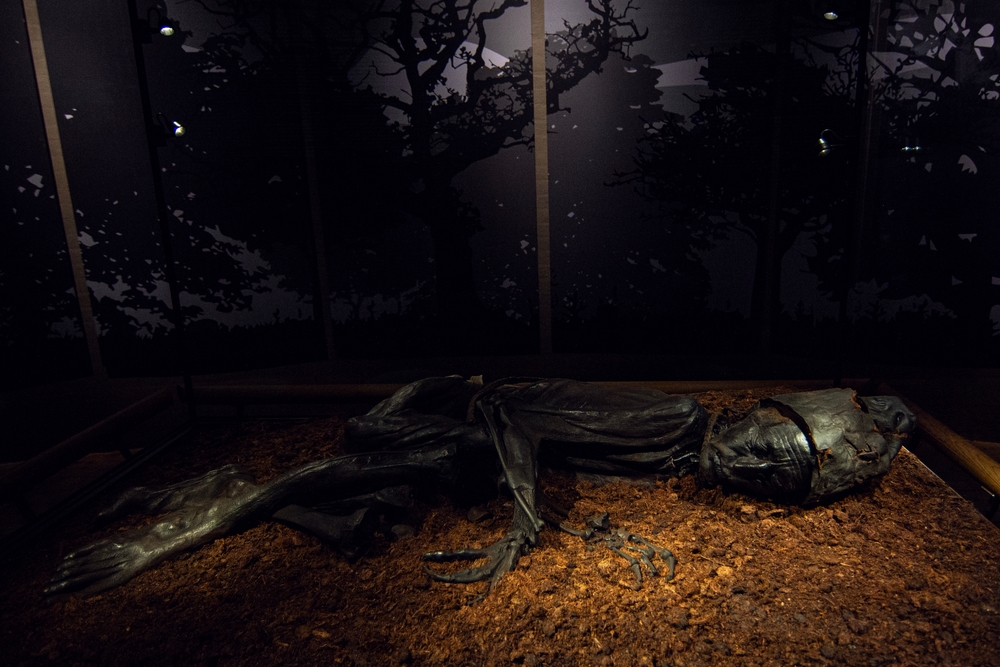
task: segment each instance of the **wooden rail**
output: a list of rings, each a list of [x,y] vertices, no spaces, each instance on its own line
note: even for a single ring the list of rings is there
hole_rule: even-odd
[[[105,444],[118,438],[129,429],[173,405],[177,397],[176,388],[166,387],[84,430],[56,445],[0,474],[0,502],[16,499],[30,487],[95,450],[97,444]],[[120,448],[116,442],[110,449]]]
[[[383,384],[290,385],[207,385],[194,387],[194,402],[199,405],[230,405],[319,403],[382,400],[390,396],[405,385],[387,383]],[[614,387],[641,387],[650,388],[673,394],[684,394],[710,391],[741,390],[777,386],[785,386],[800,390],[818,389],[831,386],[829,381],[813,380],[786,381],[612,381],[594,383]],[[847,381],[852,386],[863,384],[865,380]]]
[[[916,417],[919,435],[925,438],[969,473],[995,496],[1000,494],[1000,464],[966,439],[956,433],[915,404],[886,384],[882,383],[878,385],[878,394],[899,396]]]
[[[328,385],[220,385],[196,386],[193,390],[193,398],[196,405],[227,405],[321,403],[379,401],[390,396],[405,385],[401,384],[332,384]]]
[[[782,386],[787,387],[800,391],[828,388],[832,383],[828,380],[788,380],[738,381],[720,380],[718,381],[610,381],[597,383],[612,387],[640,387],[654,389],[670,394],[689,394],[713,391],[743,390]],[[846,381],[864,383],[866,380]]]

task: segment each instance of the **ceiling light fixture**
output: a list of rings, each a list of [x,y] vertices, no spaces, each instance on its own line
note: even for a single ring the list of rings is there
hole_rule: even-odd
[[[843,140],[834,132],[829,129],[824,129],[821,133],[817,143],[819,150],[818,156],[825,157],[830,155],[833,149],[844,146]]]
[[[180,28],[177,22],[163,15],[158,7],[150,7],[146,13],[146,19],[144,23],[140,18],[133,16],[134,33],[141,43],[147,44],[152,42],[153,36],[157,33],[164,37],[170,37],[176,34]]]

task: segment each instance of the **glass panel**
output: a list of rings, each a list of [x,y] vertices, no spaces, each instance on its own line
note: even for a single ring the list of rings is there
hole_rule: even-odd
[[[705,349],[722,340],[740,350],[750,331],[757,237],[766,218],[771,111],[770,87],[774,69],[774,3],[686,2],[628,4],[621,2],[593,3],[618,25],[614,32],[584,51],[593,72],[559,98],[550,115],[553,264],[556,350],[563,351],[623,351],[668,352],[680,345],[684,350]],[[567,27],[595,20],[586,3],[563,0],[547,3],[547,30],[556,48],[549,60],[571,63],[577,52],[578,34]]]
[[[878,200],[865,232],[861,270],[850,304],[860,341],[899,360],[971,364],[996,363],[1000,328],[1000,230],[993,220],[1000,201],[1000,140],[996,131],[1000,123],[1000,53],[993,37],[1000,11],[993,3],[935,2],[898,3],[889,17],[884,45],[874,54],[880,118],[877,179],[872,185]]]

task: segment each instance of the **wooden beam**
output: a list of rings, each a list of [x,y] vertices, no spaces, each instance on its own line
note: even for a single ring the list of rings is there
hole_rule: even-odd
[[[531,28],[535,167],[537,256],[538,272],[538,299],[539,350],[542,355],[552,354],[552,312],[549,197],[549,163],[547,133],[547,86],[545,61],[546,45],[544,0],[531,0]]]
[[[198,386],[194,387],[194,400],[199,405],[291,404],[302,403],[329,403],[347,401],[379,401],[388,397],[405,385],[399,384],[333,384],[329,385],[232,385]]]
[[[99,451],[99,446],[104,445],[106,449],[119,449],[118,441],[122,434],[129,429],[173,405],[177,394],[176,389],[167,387],[141,400],[37,455],[0,474],[0,502],[15,498],[33,485],[94,451]]]
[[[881,383],[878,388],[880,394],[899,396],[916,417],[918,433],[963,468],[993,494],[1000,495],[1000,464],[967,440],[956,433],[915,404],[901,395],[886,384]]]
[[[405,385],[392,383],[379,384],[278,385],[204,385],[194,387],[195,401],[200,405],[232,405],[318,403],[380,401],[390,396]],[[829,380],[801,380],[779,381],[767,380],[763,381],[622,381],[594,382],[612,388],[632,387],[654,389],[670,394],[689,394],[710,391],[741,390],[781,386],[800,391],[831,387]]]
[[[36,0],[23,0],[23,5],[38,92],[55,184],[56,196],[60,209],[74,281],[74,286],[80,310],[81,324],[88,350],[93,374],[99,378],[106,378],[107,374],[103,364],[99,345],[97,324],[93,312],[79,240],[76,220],[69,186],[44,46],[40,21]]]
[[[691,394],[712,391],[737,391],[778,387],[784,387],[796,391],[807,391],[828,388],[832,386],[830,380],[798,380],[780,381],[776,380],[744,381],[721,380],[719,381],[610,381],[597,383],[610,387],[632,387],[658,390],[668,394]]]
[[[992,459],[996,461],[1000,462],[1000,443],[987,441],[970,441],[974,446]]]
[[[329,273],[319,172],[316,150],[316,137],[313,112],[314,105],[306,69],[308,59],[303,54],[308,35],[305,30],[296,30],[296,18],[290,18],[290,30],[296,32],[292,36],[292,40],[305,169],[309,195],[310,215],[316,259],[315,268],[317,275],[317,292],[314,296],[314,318],[319,321],[324,338],[326,359],[333,360],[337,357],[330,300]],[[305,9],[297,2],[294,9],[304,15]]]

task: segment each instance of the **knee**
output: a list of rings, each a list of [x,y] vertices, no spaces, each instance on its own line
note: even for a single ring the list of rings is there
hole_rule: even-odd
[[[687,396],[678,397],[677,410],[678,416],[692,429],[699,429],[703,430],[707,427],[708,415],[703,406],[696,400],[693,397]]]
[[[345,424],[344,435],[344,450],[349,453],[357,453],[371,450],[377,447],[378,435],[384,435],[386,430],[383,424],[383,419],[366,415],[361,415],[349,419]]]

